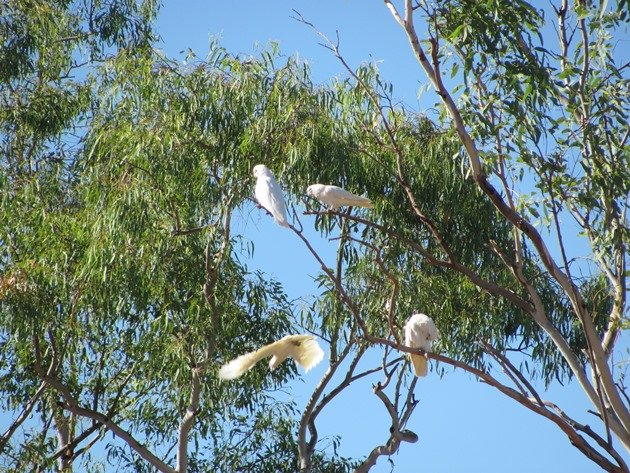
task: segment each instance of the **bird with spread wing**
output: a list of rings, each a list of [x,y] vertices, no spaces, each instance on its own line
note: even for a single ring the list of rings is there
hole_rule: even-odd
[[[333,210],[337,210],[342,206],[353,206],[358,207],[373,208],[374,206],[370,199],[356,195],[340,187],[332,185],[317,184],[313,184],[307,187],[307,195],[315,198],[324,204],[329,206]]]
[[[427,352],[431,352],[431,345],[433,341],[440,337],[439,332],[432,319],[426,315],[421,313],[416,313],[409,318],[404,327],[405,345],[410,348],[418,348]],[[409,354],[410,358],[413,365],[415,376],[426,376],[428,372],[428,361],[426,356],[418,354]]]
[[[219,371],[218,375],[221,379],[228,380],[237,378],[253,367],[257,362],[264,358],[271,356],[269,367],[272,372],[281,363],[289,357],[293,358],[307,372],[321,361],[324,357],[324,353],[314,336],[310,335],[289,335],[273,343],[266,345],[255,351],[240,356],[222,366]]]
[[[276,180],[273,174],[268,167],[262,164],[259,164],[253,167],[253,174],[257,179],[255,190],[255,196],[260,205],[270,212],[277,223],[284,227],[289,227],[286,207],[282,190]]]

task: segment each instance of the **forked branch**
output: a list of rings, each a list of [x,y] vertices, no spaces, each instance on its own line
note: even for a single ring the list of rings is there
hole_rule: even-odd
[[[445,106],[452,120],[457,133],[468,155],[473,177],[478,186],[488,197],[498,211],[515,227],[522,231],[532,243],[549,274],[560,284],[571,302],[573,309],[584,329],[584,334],[592,351],[591,362],[601,379],[603,389],[619,422],[611,422],[613,429],[625,446],[630,449],[630,413],[622,401],[615,387],[604,350],[586,305],[579,290],[568,275],[562,271],[555,261],[540,234],[532,224],[511,207],[489,181],[483,166],[479,152],[474,141],[468,132],[459,109],[444,84],[440,75],[436,73],[436,64],[432,64],[420,43],[414,24],[414,10],[411,0],[405,0],[405,8],[404,19],[390,0],[384,0],[386,5],[396,20],[405,31],[415,55]],[[552,339],[565,359],[594,406],[600,409],[600,400],[571,349],[563,340],[550,333]],[[432,43],[432,58],[434,62],[438,60],[435,43]],[[536,309],[538,323],[544,313]],[[546,331],[550,324],[544,324],[543,327]]]
[[[404,428],[418,402],[415,398],[413,394],[417,380],[415,376],[409,387],[403,409],[400,415],[397,411],[396,406],[398,402],[400,383],[403,374],[399,372],[399,381],[397,384],[395,395],[396,400],[393,404],[384,391],[384,387],[388,385],[397,367],[396,365],[388,374],[386,371],[386,381],[383,385],[379,382],[373,389],[374,393],[381,401],[384,405],[391,419],[390,435],[386,443],[373,449],[365,460],[356,468],[355,473],[367,473],[376,463],[379,457],[384,456],[390,456],[397,452],[402,442],[414,443],[418,441],[418,436],[413,432]]]

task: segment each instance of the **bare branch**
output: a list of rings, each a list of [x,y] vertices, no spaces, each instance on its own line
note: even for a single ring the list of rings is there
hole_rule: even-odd
[[[578,422],[571,418],[565,413],[555,404],[549,401],[544,401],[545,405],[551,408],[559,414],[561,418],[565,420],[570,425],[577,430],[583,432],[596,441],[600,447],[606,451],[611,457],[615,459],[621,468],[628,472],[628,467],[623,459],[613,447],[610,441],[607,442],[587,425],[578,423]]]
[[[417,349],[412,349],[405,346],[396,346],[391,340],[370,336],[366,338],[371,342],[392,347],[406,353],[419,354],[424,355],[431,359],[447,364],[456,368],[460,368],[474,375],[482,381],[531,410],[555,423],[568,437],[571,443],[590,459],[599,465],[605,470],[618,473],[628,472],[624,464],[615,465],[602,455],[580,436],[573,427],[558,415],[550,411],[544,406],[539,405],[537,400],[532,399],[513,389],[501,383],[488,373],[457,360],[439,354]]]
[[[483,343],[484,348],[501,363],[508,375],[514,380],[513,376],[519,379],[514,381],[517,386],[520,386],[519,381],[528,390],[530,395],[533,396],[540,406],[544,404],[538,393],[530,382],[523,376],[522,372],[515,367],[508,358],[487,343]],[[520,391],[523,391],[522,387]]]
[[[615,388],[613,379],[607,364],[607,360],[592,319],[580,292],[573,282],[557,265],[540,234],[531,223],[508,205],[487,178],[477,147],[467,130],[459,109],[434,68],[429,62],[425,53],[421,46],[413,24],[413,11],[411,1],[406,0],[404,28],[413,50],[428,78],[441,98],[453,122],[459,137],[468,155],[473,177],[478,186],[488,197],[498,211],[515,227],[524,233],[532,243],[545,267],[553,278],[560,284],[571,302],[573,309],[583,326],[585,336],[592,349],[592,363],[601,377],[602,386],[621,425],[616,427],[615,432],[626,447],[630,448],[630,413],[624,404]],[[572,350],[553,330],[549,332],[549,328],[553,328],[544,313],[536,309],[536,320],[550,335],[593,404],[599,407],[600,400],[585,375]]]
[[[33,409],[45,391],[47,386],[46,382],[42,382],[37,390],[22,410],[20,414],[13,423],[9,426],[0,439],[0,453],[1,453],[15,432],[29,416]]]
[[[384,392],[383,389],[389,383],[394,371],[393,369],[387,376],[384,386],[379,383],[374,387],[374,392],[384,405],[390,416],[391,420],[390,435],[388,440],[385,445],[379,446],[373,449],[365,460],[355,469],[355,473],[367,473],[376,463],[380,456],[390,456],[398,450],[402,442],[416,443],[418,439],[417,435],[409,430],[403,430],[405,425],[417,403],[413,398],[413,391],[418,378],[414,378],[409,388],[408,393],[402,415],[400,417],[394,405]],[[398,400],[398,389],[401,384],[397,383],[396,404]],[[403,378],[400,374],[399,381]]]
[[[39,377],[48,385],[60,393],[64,401],[59,403],[59,407],[79,416],[89,418],[103,425],[124,441],[139,455],[160,471],[166,473],[176,473],[176,470],[167,465],[141,444],[127,431],[111,420],[106,415],[88,408],[81,407],[78,400],[73,396],[68,388],[55,376],[51,374],[45,373],[41,370],[41,366],[36,363],[35,369]],[[38,337],[35,337],[36,343],[36,359],[38,358],[39,344]]]
[[[177,473],[186,473],[188,464],[188,436],[194,422],[195,417],[199,408],[199,403],[201,387],[201,377],[202,367],[193,367],[191,374],[191,383],[189,401],[186,412],[180,422],[178,434]]]
[[[353,358],[352,366],[349,369],[343,381],[336,387],[328,393],[323,396],[320,402],[313,411],[314,414],[318,414],[334,397],[353,382],[371,374],[373,374],[379,371],[383,370],[383,366],[372,368],[355,375],[353,373],[359,358],[356,358],[356,363]],[[404,358],[400,357],[385,364],[385,368],[390,367],[404,360]]]
[[[317,440],[317,431],[314,423],[315,419],[321,408],[315,412],[317,403],[323,392],[335,373],[339,366],[350,352],[355,343],[350,341],[345,347],[335,362],[331,362],[327,370],[318,384],[305,407],[299,426],[298,433],[298,450],[300,461],[300,471],[306,473],[311,471],[312,463],[312,458]],[[355,358],[357,361],[362,355],[365,349],[360,349]],[[311,437],[308,443],[306,439],[306,432],[308,428]]]

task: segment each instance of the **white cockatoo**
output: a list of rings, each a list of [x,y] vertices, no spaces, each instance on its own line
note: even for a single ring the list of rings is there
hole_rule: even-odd
[[[262,206],[271,213],[276,222],[283,227],[289,227],[288,221],[286,207],[282,191],[274,176],[267,166],[259,164],[253,167],[253,174],[257,179],[255,190],[255,197]]]
[[[329,206],[333,210],[337,210],[342,206],[352,206],[369,208],[373,208],[373,204],[369,198],[358,196],[344,189],[333,185],[313,184],[307,187],[307,195],[315,198],[324,204]]]
[[[299,365],[307,372],[316,365],[323,359],[324,353],[314,336],[310,335],[289,335],[275,342],[264,346],[256,351],[245,354],[227,363],[220,368],[218,375],[221,379],[228,380],[237,378],[250,369],[259,361],[264,358],[271,356],[269,367],[272,371],[288,357],[294,358]]]
[[[430,352],[432,342],[440,337],[439,332],[432,319],[426,315],[421,313],[416,313],[409,318],[404,327],[405,341],[405,345],[410,348],[418,348]],[[426,356],[417,354],[410,354],[410,358],[414,368],[414,372],[416,376],[426,376],[428,372],[428,361]]]

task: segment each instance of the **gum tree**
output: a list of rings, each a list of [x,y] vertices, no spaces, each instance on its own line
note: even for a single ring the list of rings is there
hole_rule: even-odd
[[[154,50],[150,25],[154,5],[49,3],[34,10],[30,2],[9,2],[3,23],[13,75],[3,77],[0,231],[1,388],[4,411],[12,415],[0,443],[4,463],[14,469],[71,469],[79,462],[92,471],[100,468],[91,446],[100,445],[108,463],[137,471],[348,471],[368,471],[378,460],[419,439],[406,425],[417,407],[416,386],[401,344],[401,327],[412,312],[419,309],[433,316],[443,336],[430,357],[444,367],[460,367],[558,426],[578,449],[607,471],[628,471],[610,438],[613,432],[625,446],[623,379],[612,375],[612,354],[625,314],[627,171],[624,68],[613,64],[605,32],[625,21],[624,10],[597,13],[593,6],[559,8],[561,51],[556,57],[536,35],[543,18],[524,2],[385,3],[402,26],[445,107],[438,123],[394,105],[393,91],[372,66],[349,67],[336,41],[326,43],[348,69],[348,77],[320,87],[312,83],[306,66],[268,51],[242,61],[213,45],[203,60],[190,53],[183,65]],[[244,265],[257,243],[235,232],[254,208],[252,166],[266,163],[281,181],[292,210],[288,236],[304,244],[304,255],[321,265],[316,296],[302,307],[288,301],[280,284]],[[298,373],[290,362],[271,374],[263,363],[235,383],[219,383],[215,373],[222,362],[290,333],[307,330],[318,335],[329,351],[328,366],[305,405],[287,404],[277,390]],[[335,447],[322,450],[317,421],[353,382],[367,378],[373,380],[373,392],[392,421],[383,426],[384,444],[366,447],[365,457],[354,461],[338,457]],[[532,388],[538,376],[545,382],[578,380],[601,418],[603,436],[575,421]],[[305,199],[304,189],[313,182],[334,183],[374,199],[376,209],[331,211]],[[590,240],[600,270],[583,275],[567,250],[560,220],[572,214]],[[447,89],[440,71],[448,67],[463,85],[457,93]],[[333,256],[316,252],[315,238],[329,238]],[[547,246],[553,238],[560,242],[560,263]],[[427,27],[426,42],[416,33],[414,19]],[[522,177],[536,183],[521,199]],[[492,374],[497,366],[507,373],[510,386]],[[593,46],[584,60],[578,37]],[[368,352],[382,361],[365,370]]]
[[[219,382],[214,373],[218,362],[233,355],[232,343],[250,349],[290,332],[295,315],[278,283],[245,267],[240,256],[251,250],[231,229],[232,210],[246,192],[239,181],[251,167],[226,153],[198,152],[209,145],[193,132],[213,127],[228,144],[224,151],[236,148],[251,107],[259,106],[267,85],[250,81],[234,90],[216,64],[186,75],[154,53],[152,24],[157,6],[151,2],[3,2],[0,10],[2,82],[0,184],[0,385],[3,415],[0,449],[2,466],[17,471],[71,471],[76,465],[88,471],[101,471],[104,465],[138,471],[181,471],[204,469],[214,471],[289,471],[296,462],[294,405],[275,401],[271,394],[297,372],[287,363],[270,377],[262,368],[249,376],[245,389]],[[342,471],[346,462],[317,452],[315,458],[325,471]],[[203,89],[213,96],[208,106],[195,102],[195,88],[204,81]],[[247,101],[238,115],[230,119],[229,100]],[[196,120],[207,123],[187,135],[183,128]],[[265,71],[254,76],[264,80]]]
[[[617,39],[627,33],[628,7],[626,2],[553,1],[544,12],[524,1],[384,2],[408,39],[412,51],[441,103],[444,125],[456,134],[467,163],[466,172],[513,234],[510,246],[490,239],[486,242],[518,284],[518,299],[495,288],[489,292],[522,310],[528,319],[538,326],[554,358],[582,388],[602,426],[603,436],[569,418],[559,407],[541,398],[528,382],[526,375],[492,346],[487,351],[512,376],[519,395],[511,397],[554,422],[569,436],[570,442],[607,471],[627,471],[627,466],[615,451],[611,438],[613,434],[627,450],[630,446],[630,415],[622,371],[615,370],[615,345],[626,319],[629,166],[628,139],[628,59]],[[447,252],[436,224],[443,218],[414,211],[432,233],[433,240]],[[588,270],[571,247],[577,235],[584,237],[590,247]],[[544,278],[558,291],[554,305],[545,304],[545,291],[536,286]],[[400,181],[406,181],[407,155],[398,151]],[[556,317],[557,305],[566,305],[570,331]],[[476,286],[483,287],[459,268],[451,267]],[[529,351],[534,358],[544,345],[533,345]],[[381,120],[386,129],[390,120],[380,107]],[[553,371],[543,363],[542,372],[547,380]],[[389,145],[396,148],[397,136],[389,133]],[[415,207],[412,193],[408,193],[409,206]]]

